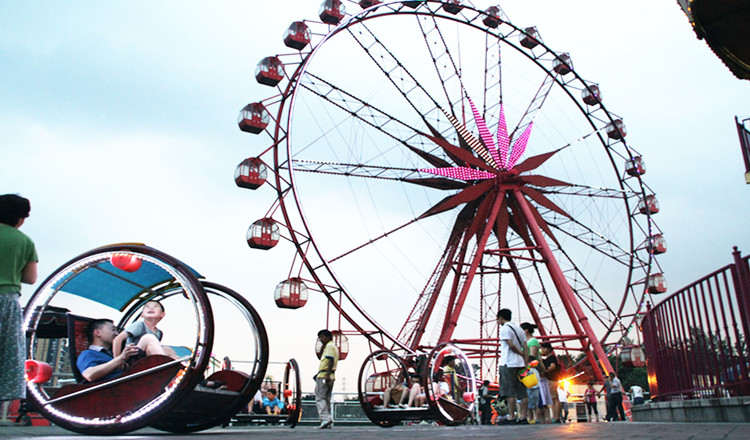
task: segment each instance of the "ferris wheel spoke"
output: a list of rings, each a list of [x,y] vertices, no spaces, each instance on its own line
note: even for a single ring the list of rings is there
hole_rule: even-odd
[[[544,78],[543,82],[519,122],[510,135],[510,144],[513,145],[513,141],[516,139],[516,135],[525,131],[534,120],[541,109],[555,82],[553,76],[548,75]]]
[[[455,190],[467,188],[468,184],[457,180],[439,177],[421,177],[422,173],[418,169],[414,169],[369,165],[295,159],[292,161],[295,172],[313,173],[338,176],[349,178],[365,178],[402,182],[442,190]]]
[[[609,333],[619,321],[618,315],[589,280],[585,274],[578,268],[564,249],[560,248],[558,250],[565,258],[569,266],[564,272],[573,290],[578,298],[589,310],[595,319],[601,323]]]
[[[590,186],[577,184],[568,184],[565,188],[553,189],[541,188],[540,191],[545,194],[553,194],[565,196],[578,196],[588,198],[603,198],[619,200],[637,198],[641,197],[639,193],[633,190],[628,190]]]
[[[351,117],[371,127],[401,144],[435,167],[446,167],[452,164],[426,150],[428,146],[422,141],[423,135],[420,131],[399,119],[387,113],[349,92],[311,73],[307,75],[316,81],[309,81],[301,82],[300,86],[322,100],[331,104],[345,113],[347,117]]]
[[[425,44],[430,55],[442,89],[443,93],[453,115],[457,115],[454,105],[463,101],[463,96],[451,97],[448,89],[453,89],[461,91],[465,90],[461,77],[461,73],[453,57],[435,17],[431,15],[429,16],[416,16]],[[458,81],[458,87],[451,88],[448,84],[452,81]],[[442,61],[445,69],[441,69],[439,65]]]
[[[422,120],[426,123],[430,113],[436,113],[440,106],[433,96],[424,88],[419,80],[406,68],[404,63],[395,56],[386,46],[365,24],[361,22],[361,26],[366,32],[355,33],[347,27],[347,31],[365,52],[382,73],[396,89]],[[414,94],[418,94],[432,103],[431,109],[424,113],[417,105],[417,97],[409,97]],[[378,53],[373,53],[376,49]]]
[[[632,259],[638,256],[619,245],[612,239],[599,232],[595,231],[586,225],[572,217],[568,217],[554,216],[560,219],[557,223],[547,221],[550,227],[561,233],[561,235],[570,237],[583,244],[587,247],[607,257],[616,262],[626,266],[632,265]]]

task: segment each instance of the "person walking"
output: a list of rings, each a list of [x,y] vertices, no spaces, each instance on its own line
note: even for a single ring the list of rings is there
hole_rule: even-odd
[[[21,284],[35,284],[37,277],[37,266],[38,258],[33,241],[19,230],[30,213],[30,200],[15,194],[0,195],[0,257],[0,319],[0,402],[26,398],[26,386],[24,378],[26,353],[26,338],[22,329],[22,313],[19,299],[21,290]]]
[[[316,385],[315,390],[316,405],[321,422],[317,429],[330,429],[333,425],[333,420],[331,410],[331,404],[332,392],[335,379],[334,375],[339,357],[339,350],[333,342],[333,335],[329,330],[325,329],[318,332],[318,339],[322,345],[322,350],[318,372],[315,376]]]
[[[512,313],[511,309],[500,309],[497,314],[497,321],[501,326],[499,334],[501,354],[499,369],[499,398],[506,398],[508,409],[508,418],[504,423],[528,424],[526,417],[527,409],[522,403],[516,415],[516,400],[527,397],[526,387],[518,379],[518,375],[528,362],[528,347],[525,340],[523,330],[516,324],[511,322]]]

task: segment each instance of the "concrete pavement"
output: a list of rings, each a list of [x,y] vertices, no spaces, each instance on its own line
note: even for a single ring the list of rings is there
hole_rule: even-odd
[[[426,425],[401,426],[390,428],[380,428],[373,425],[361,426],[337,426],[330,430],[318,430],[311,426],[299,426],[294,429],[277,426],[235,427],[217,428],[187,435],[177,435],[149,429],[144,429],[120,436],[107,438],[126,439],[195,439],[229,440],[240,439],[273,439],[278,440],[305,439],[348,440],[389,439],[430,440],[483,439],[560,440],[600,439],[609,440],[637,439],[642,440],[681,440],[685,439],[708,440],[747,440],[750,436],[750,424],[736,423],[655,423],[627,422],[603,423],[573,423],[561,425],[503,426],[474,426],[442,427]],[[19,439],[42,438],[50,440],[82,439],[86,437],[55,427],[30,427],[0,426],[0,439]]]

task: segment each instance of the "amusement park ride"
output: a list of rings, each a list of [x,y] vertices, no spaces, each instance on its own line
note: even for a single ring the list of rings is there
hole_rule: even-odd
[[[268,211],[248,228],[247,245],[260,251],[291,244],[297,253],[274,293],[277,306],[297,310],[314,297],[327,299],[327,323],[344,360],[351,336],[367,341],[370,353],[360,367],[358,390],[363,411],[375,423],[387,427],[404,420],[431,419],[447,424],[463,423],[472,413],[477,380],[496,380],[499,352],[497,310],[512,308],[515,320],[533,320],[545,340],[598,378],[613,369],[607,357],[623,350],[622,343],[634,329],[650,295],[666,292],[666,282],[654,256],[666,251],[665,241],[653,218],[660,206],[644,179],[645,160],[627,141],[624,121],[605,107],[599,85],[583,79],[574,68],[569,53],[552,51],[535,27],[516,27],[497,5],[482,11],[463,1],[325,1],[316,20],[294,21],[282,36],[286,51],[259,61],[255,80],[276,90],[272,97],[246,105],[239,114],[239,128],[269,138],[263,150],[241,162],[234,173],[237,186],[257,191],[270,186],[278,196]],[[68,429],[95,434],[122,432],[150,425],[170,431],[194,431],[224,423],[257,392],[268,362],[266,332],[257,313],[243,297],[225,287],[199,280],[199,274],[178,260],[141,245],[120,245],[91,251],[60,268],[37,291],[28,305],[24,323],[31,338],[30,360],[43,340],[63,331],[56,318],[72,317],[54,308],[53,297],[81,297],[120,314],[119,328],[137,318],[136,311],[148,299],[165,299],[168,314],[179,314],[192,335],[183,359],[159,359],[107,384],[65,385],[51,392],[51,385],[29,381],[30,397],[45,415]],[[219,380],[231,385],[226,391],[203,388],[217,335],[216,302],[228,303],[247,323],[246,359],[254,359],[248,371],[218,370]],[[428,397],[425,407],[391,409],[382,405],[385,389],[417,375]],[[450,381],[450,393],[438,394],[438,381]],[[298,395],[299,387],[287,379],[288,394]],[[84,399],[102,404],[84,406],[75,402]],[[143,377],[157,384],[140,386]]]

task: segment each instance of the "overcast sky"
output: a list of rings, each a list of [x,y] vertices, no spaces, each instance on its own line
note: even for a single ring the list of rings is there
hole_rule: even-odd
[[[246,294],[263,315],[271,337],[272,355],[277,361],[293,356],[302,361],[303,380],[315,369],[311,345],[325,317],[312,313],[292,315],[273,306],[273,287],[287,275],[289,253],[250,251],[243,239],[249,223],[263,215],[274,199],[269,187],[250,198],[231,181],[236,164],[267,146],[236,128],[237,113],[245,104],[268,97],[273,89],[256,84],[252,75],[258,60],[283,50],[282,33],[293,20],[316,18],[319,1],[305,0],[188,2],[184,1],[124,1],[24,2],[0,0],[0,193],[20,193],[32,201],[32,213],[23,229],[37,244],[41,280],[66,261],[94,247],[119,242],[142,242],[180,258],[211,279]],[[738,80],[694,33],[676,1],[545,0],[515,0],[499,3],[513,23],[521,27],[536,25],[547,44],[556,50],[570,52],[576,70],[586,79],[600,83],[608,108],[623,117],[628,129],[628,142],[644,155],[648,168],[646,182],[658,197],[662,210],[655,218],[666,237],[669,251],[659,259],[672,291],[730,262],[732,245],[750,253],[747,223],[750,212],[750,187],[746,183],[733,116],[750,117],[750,82]],[[293,344],[287,340],[292,319],[301,334]],[[35,287],[25,287],[22,302],[28,299]],[[347,390],[355,390],[353,373],[349,374]],[[495,2],[475,1],[477,7],[486,8]],[[359,359],[346,370],[357,371]],[[347,3],[350,12],[360,7]]]

